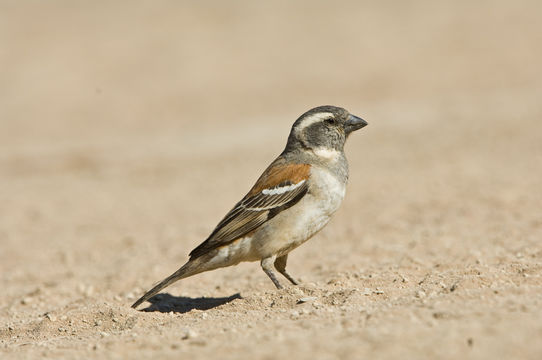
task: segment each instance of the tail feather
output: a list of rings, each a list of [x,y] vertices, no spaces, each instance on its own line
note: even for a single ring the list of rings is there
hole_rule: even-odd
[[[155,295],[161,290],[166,287],[179,280],[193,275],[202,272],[195,265],[193,261],[189,261],[174,273],[168,277],[163,280],[146,293],[134,303],[131,307],[136,308],[142,303]]]

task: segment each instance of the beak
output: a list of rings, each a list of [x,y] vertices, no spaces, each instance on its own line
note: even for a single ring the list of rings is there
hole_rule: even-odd
[[[345,124],[345,130],[347,134],[348,134],[354,131],[362,128],[369,124],[364,120],[358,117],[351,114],[350,114]]]

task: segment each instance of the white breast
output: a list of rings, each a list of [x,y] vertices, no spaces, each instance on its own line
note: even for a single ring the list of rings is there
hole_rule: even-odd
[[[345,195],[346,184],[327,170],[314,166],[311,169],[310,182],[308,191],[298,203],[280,213],[264,225],[260,230],[255,233],[249,254],[254,260],[264,258],[272,255],[283,256],[309,239],[326,225],[339,207]]]
[[[311,170],[311,183],[307,194],[296,205],[284,212],[283,224],[282,229],[288,229],[281,234],[281,241],[279,254],[285,254],[297,247],[309,239],[324,227],[330,220],[332,216],[338,209],[345,195],[345,184],[327,170],[314,167]]]
[[[345,195],[346,184],[338,179],[336,176],[327,170],[315,167],[311,168],[311,183],[309,189],[309,194],[314,196],[317,207],[321,210],[323,214],[332,215],[339,207]]]

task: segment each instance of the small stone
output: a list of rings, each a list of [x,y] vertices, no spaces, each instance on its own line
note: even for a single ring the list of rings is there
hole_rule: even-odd
[[[372,293],[371,289],[367,288],[364,288],[364,290],[363,295],[368,296],[372,294]]]
[[[183,337],[182,335],[182,340],[185,340],[197,338],[198,336],[197,332],[191,329],[186,329],[184,332]]]
[[[56,321],[56,317],[53,315],[49,313],[45,313],[45,317],[51,321]]]
[[[96,320],[95,319],[94,326],[98,326],[102,325],[102,320],[98,320],[100,319]]]
[[[201,314],[201,318],[203,319],[207,319],[208,315],[208,314],[204,312],[204,313]]]
[[[32,298],[30,297],[25,297],[21,300],[21,304],[26,305],[32,302]]]
[[[377,290],[373,291],[373,293],[379,295],[384,294],[384,292],[382,290],[376,289]]]
[[[104,338],[109,336],[109,333],[102,331],[101,333],[100,331],[100,335],[103,339]]]
[[[119,322],[118,321],[118,319],[114,317],[113,316],[112,321],[115,323]]]
[[[426,294],[423,290],[418,290],[415,295],[416,295],[417,298],[425,298]]]
[[[299,317],[299,312],[295,310],[294,310],[290,313],[290,317],[292,318],[296,318]]]
[[[14,329],[14,327],[12,326],[8,326],[8,330],[11,331],[15,330]]]
[[[311,296],[307,297],[304,297],[299,299],[297,303],[298,304],[309,302],[313,301],[317,299],[317,297]]]

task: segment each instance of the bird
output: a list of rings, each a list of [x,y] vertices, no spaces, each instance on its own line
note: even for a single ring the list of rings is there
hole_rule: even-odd
[[[329,221],[344,199],[349,173],[348,163],[344,151],[345,142],[351,133],[366,126],[366,121],[337,106],[326,105],[313,108],[302,114],[293,124],[283,151],[267,168],[246,195],[231,209],[212,231],[208,238],[190,252],[188,262],[147,292],[133,304],[131,308],[136,308],[164,288],[179,280],[204,272],[249,261],[259,261],[264,272],[278,289],[282,288],[274,269],[294,285],[299,284],[286,270],[288,254],[320,231]]]

